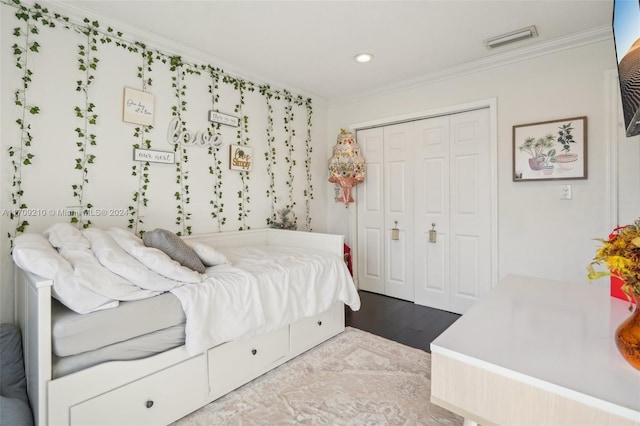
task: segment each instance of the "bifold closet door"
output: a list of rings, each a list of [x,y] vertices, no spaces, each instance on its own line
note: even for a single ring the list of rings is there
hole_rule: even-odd
[[[416,167],[415,218],[416,222],[415,255],[415,301],[420,304],[463,314],[491,287],[491,236],[490,232],[491,184],[489,134],[489,109],[483,109],[417,121],[415,151]],[[429,232],[433,228],[437,234],[435,242],[429,242]]]
[[[414,301],[413,256],[414,213],[413,200],[413,149],[414,139],[413,122],[359,131],[357,137],[367,163],[367,180],[358,191],[358,282],[361,289],[375,292],[410,301]],[[393,236],[393,228],[398,228],[397,240]]]
[[[449,152],[450,148],[449,115],[422,120],[416,123],[416,147],[415,151],[416,165],[415,179],[418,196],[415,202],[416,233],[415,240],[415,256],[418,264],[415,270],[415,277],[417,284],[415,290],[415,302],[419,304],[445,310],[449,309],[450,300],[449,295],[450,270],[449,266],[450,252],[449,240],[450,234],[449,210],[450,200],[450,159]],[[429,230],[436,230],[435,244],[429,242]]]
[[[384,167],[383,142],[384,132],[382,127],[357,131],[357,142],[366,161],[366,178],[365,182],[357,186],[357,232],[358,250],[357,261],[358,287],[363,290],[384,294],[385,289],[384,278],[385,251],[384,246],[384,222],[383,173]]]

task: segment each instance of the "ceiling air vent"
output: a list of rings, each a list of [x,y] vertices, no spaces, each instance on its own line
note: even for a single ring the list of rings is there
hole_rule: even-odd
[[[516,42],[530,38],[536,37],[538,34],[535,26],[531,26],[517,30],[486,40],[485,43],[487,49],[492,49],[512,43]]]

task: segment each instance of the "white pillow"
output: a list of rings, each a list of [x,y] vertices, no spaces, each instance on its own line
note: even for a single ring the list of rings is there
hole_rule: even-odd
[[[195,271],[185,267],[173,260],[165,253],[155,248],[145,246],[142,240],[129,231],[119,228],[114,227],[109,229],[107,232],[115,241],[119,246],[141,263],[153,271],[170,279],[182,282],[191,283],[197,283],[202,282],[202,275]]]
[[[51,245],[56,248],[60,248],[64,246],[67,248],[90,248],[90,242],[84,238],[79,230],[69,223],[57,223],[52,225],[43,232],[44,236],[48,239]]]
[[[168,291],[182,284],[182,283],[170,279],[151,270],[130,255],[116,243],[114,239],[104,230],[96,228],[88,228],[83,231],[84,236],[90,241],[92,250],[102,265],[117,274],[122,276],[139,287],[150,290],[161,291]]]
[[[49,236],[49,242],[55,247],[59,249],[59,254],[71,264],[76,281],[85,287],[95,292],[111,299],[125,301],[138,300],[154,296],[160,293],[140,288],[123,277],[114,273],[102,265],[91,250],[91,244],[78,229],[66,222],[53,225],[43,233]]]
[[[210,246],[206,244],[194,241],[184,240],[194,251],[200,259],[204,265],[208,267],[223,264],[231,264],[227,258],[224,254]]]
[[[28,233],[19,235],[15,238],[12,256],[15,263],[22,269],[48,279],[53,279],[57,270],[65,268],[71,269],[71,265],[64,259],[59,254],[41,234],[32,234]]]
[[[83,314],[99,310],[117,307],[119,302],[99,294],[81,285],[75,278],[71,264],[60,255],[41,234],[23,234],[16,237],[14,241],[13,256],[14,262],[22,269],[53,281],[52,295],[63,304],[75,312]]]

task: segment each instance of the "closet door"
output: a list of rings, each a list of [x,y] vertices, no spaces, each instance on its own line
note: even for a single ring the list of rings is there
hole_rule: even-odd
[[[490,186],[489,109],[484,109],[423,120],[416,123],[416,193],[415,197],[416,237],[415,250],[416,262],[416,303],[463,314],[483,295],[489,292],[491,285],[490,278],[490,219],[491,197]],[[434,223],[437,236],[435,243],[429,242],[429,233]]]
[[[413,147],[413,123],[395,125],[358,131],[357,139],[366,161],[367,175],[365,183],[358,186],[357,193],[358,228],[358,284],[361,289],[411,301],[414,297],[413,280],[413,165],[412,155]],[[392,230],[396,226],[399,230],[397,241],[392,239]]]
[[[478,300],[489,292],[491,288],[491,235],[490,231],[491,195],[489,132],[489,109],[451,115],[451,198],[450,203],[451,243],[450,311],[464,313]]]
[[[358,242],[357,259],[357,273],[358,287],[364,290],[384,294],[385,289],[384,282],[384,267],[385,263],[384,248],[384,233],[383,176],[384,165],[383,146],[383,127],[357,131],[356,138],[366,162],[366,179],[364,183],[357,186],[357,238]]]
[[[419,304],[445,310],[449,310],[450,300],[449,293],[450,271],[449,265],[450,253],[449,239],[450,235],[449,208],[450,198],[450,158],[449,154],[450,148],[449,115],[416,121],[415,180],[416,187],[415,208],[416,232],[414,248],[416,261],[415,274],[415,302]],[[429,243],[429,232],[432,228],[436,230],[436,243]]]
[[[414,216],[413,195],[414,165],[413,152],[414,138],[413,123],[405,123],[384,127],[384,216],[385,278],[385,290],[384,294],[404,300],[414,301]],[[398,239],[392,239],[392,231],[396,227],[398,231]]]

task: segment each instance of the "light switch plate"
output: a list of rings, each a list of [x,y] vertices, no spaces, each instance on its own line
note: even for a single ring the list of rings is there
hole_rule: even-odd
[[[572,189],[571,185],[562,185],[561,188],[561,200],[571,200],[572,198]]]

